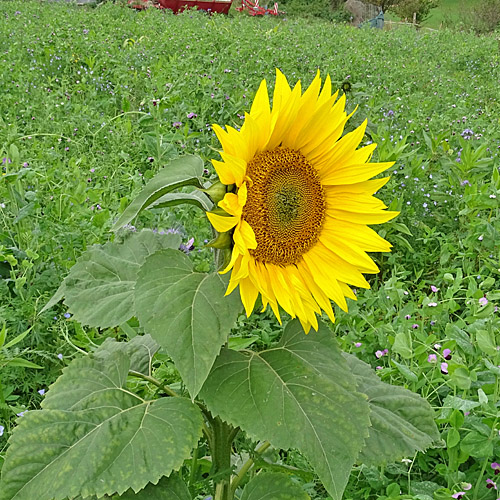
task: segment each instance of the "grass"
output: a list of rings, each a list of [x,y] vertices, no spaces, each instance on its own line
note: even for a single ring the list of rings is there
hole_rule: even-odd
[[[459,414],[465,419],[458,429],[459,441],[453,447],[436,449],[382,469],[358,466],[352,475],[346,499],[386,498],[389,486],[395,482],[411,498],[448,500],[467,483],[478,485],[463,500],[495,500],[494,491],[486,489],[486,472],[500,452],[497,415],[500,318],[497,307],[500,297],[498,246],[500,240],[499,101],[500,60],[496,40],[447,31],[423,32],[403,28],[389,32],[356,29],[313,20],[210,16],[192,12],[177,16],[154,10],[139,12],[111,3],[93,10],[59,3],[7,1],[0,3],[1,100],[0,105],[0,323],[6,323],[7,340],[28,331],[22,342],[1,351],[0,460],[19,413],[39,407],[43,397],[38,391],[47,389],[67,362],[106,338],[124,335],[118,328],[104,331],[83,327],[73,320],[63,304],[38,314],[75,261],[88,246],[109,240],[112,222],[149,178],[171,159],[186,153],[199,154],[206,162],[206,180],[215,179],[209,160],[217,157],[213,123],[240,125],[262,78],[273,83],[276,66],[293,82],[309,84],[319,67],[339,87],[347,80],[353,85],[347,96],[348,110],[358,108],[350,127],[369,117],[366,141],[378,142],[375,159],[395,162],[389,182],[377,196],[402,213],[396,221],[376,229],[394,245],[392,254],[375,255],[381,273],[370,278],[371,290],[358,290],[358,301],[349,303],[350,313],[336,312],[337,322],[330,326],[344,348],[374,366],[382,378],[424,394],[436,409],[436,417],[446,440]],[[194,236],[193,259],[198,270],[205,271],[211,256],[203,242],[210,235],[204,213],[175,208],[149,211],[135,225],[180,230],[185,241]],[[256,314],[249,320],[239,318],[241,332],[258,332],[263,347],[279,334],[269,318]],[[326,498],[317,482],[303,485],[312,498]],[[17,367],[11,360],[23,358],[44,368]],[[305,462],[296,452],[283,459],[290,465]],[[452,360],[443,359],[443,348],[452,350]],[[388,353],[378,359],[374,353],[386,349]],[[446,361],[448,374],[440,371]]]
[[[462,16],[464,15],[464,7],[468,10],[480,4],[481,0],[440,0],[438,7],[432,10],[430,15],[424,23],[425,26],[437,29],[444,24],[454,24],[462,20]]]

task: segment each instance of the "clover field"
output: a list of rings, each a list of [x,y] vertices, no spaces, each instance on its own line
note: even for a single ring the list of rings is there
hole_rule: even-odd
[[[1,1],[0,14],[0,468],[8,438],[23,412],[39,408],[45,392],[70,360],[94,349],[108,337],[126,338],[136,326],[132,322],[122,329],[97,330],[79,325],[62,304],[41,312],[80,254],[91,245],[110,240],[112,224],[145,183],[170,160],[185,154],[197,154],[206,161],[206,181],[216,179],[209,160],[217,158],[218,143],[211,124],[240,126],[262,78],[272,83],[278,67],[293,85],[300,78],[306,88],[319,70],[331,76],[333,85],[346,91],[349,112],[357,108],[348,130],[369,119],[365,143],[377,142],[376,161],[394,161],[389,182],[377,195],[401,216],[375,230],[394,245],[392,253],[375,255],[381,273],[370,277],[371,290],[357,290],[357,302],[349,301],[349,314],[336,310],[337,322],[329,326],[343,347],[374,367],[382,379],[418,392],[432,404],[442,435],[442,445],[380,468],[359,465],[352,472],[345,499],[494,500],[500,496],[495,480],[500,453],[500,132],[500,46],[497,39],[447,31],[427,32],[404,28],[388,31],[360,29],[307,19],[253,18],[233,12],[228,16],[209,16],[193,11],[177,16],[153,9],[139,12],[111,2],[94,9],[63,3]],[[211,270],[211,250],[203,245],[212,237],[204,213],[196,207],[148,210],[134,226],[179,232],[198,272]],[[270,346],[281,334],[270,314],[255,312],[248,321],[242,312],[234,332],[249,348]],[[298,453],[268,451],[313,499],[329,499],[314,474],[294,474],[295,466],[308,468],[304,458]],[[158,355],[154,370],[175,382],[177,374],[167,355]],[[196,499],[207,498],[207,467],[195,482]],[[254,446],[243,439],[235,452],[244,455]]]

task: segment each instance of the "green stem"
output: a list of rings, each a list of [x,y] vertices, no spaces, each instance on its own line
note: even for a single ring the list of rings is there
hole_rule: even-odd
[[[189,489],[191,489],[196,479],[197,464],[198,458],[199,448],[198,446],[194,449],[192,457],[191,467],[188,485]]]
[[[231,470],[231,460],[232,438],[234,434],[234,428],[230,425],[222,421],[219,417],[215,417],[212,421],[213,439],[212,448],[213,472],[216,477],[215,492],[214,500],[233,500],[234,496],[231,490],[230,480]]]
[[[242,467],[239,472],[233,480],[231,484],[231,492],[234,497],[236,490],[240,483],[254,463],[254,458],[249,458]],[[267,441],[255,450],[255,455],[261,455],[271,444]]]
[[[177,397],[179,395],[176,393],[171,389],[156,379],[143,373],[132,370],[129,370],[129,375],[133,376],[137,378],[140,378],[151,383],[161,389],[168,395],[173,397]]]

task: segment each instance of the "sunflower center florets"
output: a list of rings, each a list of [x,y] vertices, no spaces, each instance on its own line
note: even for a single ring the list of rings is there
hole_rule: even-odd
[[[295,264],[317,241],[323,222],[326,206],[324,192],[317,171],[300,152],[287,148],[280,148],[260,153],[248,163],[246,174],[250,179],[247,200],[243,210],[243,219],[247,221],[254,231],[258,248],[249,251],[259,262],[277,264],[283,266]]]

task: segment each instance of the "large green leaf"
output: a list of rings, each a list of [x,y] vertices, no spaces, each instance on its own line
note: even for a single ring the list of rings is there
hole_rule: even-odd
[[[202,188],[201,178],[203,174],[203,160],[196,156],[184,156],[173,160],[153,177],[129,206],[124,211],[114,225],[112,229],[116,231],[129,223],[143,210],[149,207],[157,200],[168,193],[187,185],[192,185]]]
[[[259,474],[246,485],[241,496],[241,500],[309,500],[310,496],[295,483],[287,475],[276,473],[264,472]]]
[[[96,357],[107,357],[114,352],[118,351],[123,352],[130,358],[130,370],[142,373],[147,375],[151,375],[151,365],[153,357],[160,347],[158,343],[149,335],[139,335],[127,342],[118,342],[114,339],[108,337],[100,347],[94,353]]]
[[[148,256],[163,248],[178,248],[180,243],[180,236],[176,234],[157,235],[148,229],[137,233],[131,233],[122,243],[108,242],[103,246],[97,245],[92,247],[84,253],[70,271],[64,282],[65,303],[73,314],[75,319],[84,324],[103,328],[118,326],[137,314],[134,302],[134,289],[138,270]]]
[[[371,425],[368,438],[358,460],[366,464],[375,465],[413,455],[417,451],[422,451],[440,440],[439,432],[434,421],[433,410],[427,401],[418,395],[402,387],[383,383],[370,366],[352,355],[344,353],[345,358],[357,381],[359,391],[367,395],[370,408],[370,417]]]
[[[162,478],[156,485],[152,484],[147,485],[145,488],[137,493],[129,490],[120,496],[113,497],[113,500],[193,500],[184,481],[180,478],[178,474],[174,474],[171,476]]]
[[[2,472],[0,500],[60,500],[78,495],[84,496],[121,494],[130,488],[137,492],[151,482],[156,482],[182,465],[201,435],[202,417],[198,407],[185,398],[165,398],[146,401],[131,392],[125,387],[130,360],[123,352],[115,352],[104,358],[87,357],[73,361],[49,390],[41,410],[28,412],[20,421],[11,438]]]
[[[238,352],[225,348],[221,352],[200,394],[210,410],[226,421],[243,429],[256,439],[270,441],[276,448],[298,448],[312,464],[327,490],[334,500],[340,500],[352,467],[368,435],[369,409],[366,397],[356,391],[356,382],[331,332],[324,325],[320,325],[318,332],[305,335],[298,321],[292,321],[285,329],[282,340],[278,346],[261,352]]]
[[[224,297],[227,282],[218,274],[195,273],[189,258],[181,252],[167,249],[159,252],[149,257],[139,271],[136,288],[137,315],[142,326],[168,353],[174,361],[191,396],[195,397],[206,379],[215,359],[235,322],[240,309],[239,297],[235,292],[228,297]]]

